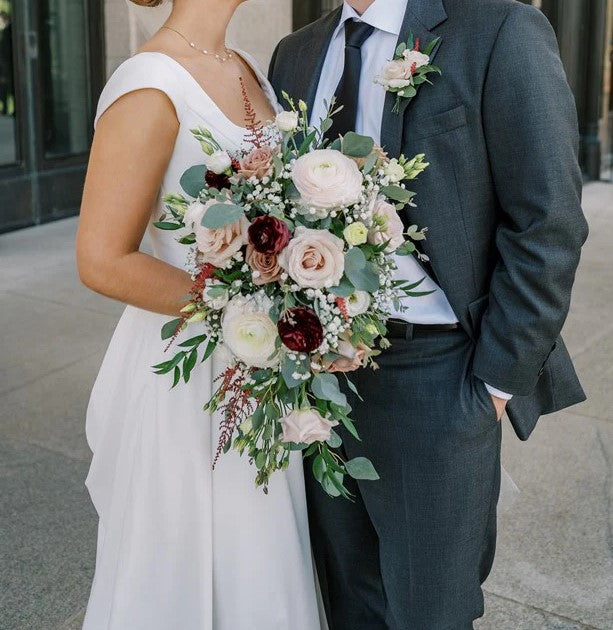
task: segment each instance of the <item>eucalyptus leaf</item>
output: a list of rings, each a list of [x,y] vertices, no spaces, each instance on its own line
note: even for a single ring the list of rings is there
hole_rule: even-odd
[[[416,193],[414,193],[396,185],[389,185],[381,188],[381,193],[390,199],[404,204],[409,203]]]
[[[354,293],[356,289],[346,276],[343,276],[339,285],[335,287],[332,287],[328,290],[333,294],[342,298],[346,298],[350,296]]]
[[[344,406],[347,402],[346,396],[340,390],[338,379],[334,374],[326,373],[321,373],[315,375],[311,384],[311,390],[316,397],[333,402],[339,405]]]
[[[332,150],[334,150],[341,151],[342,147],[342,142],[340,138],[336,138],[330,145],[328,148]]]
[[[339,448],[342,444],[342,440],[338,433],[332,429],[331,429],[330,433],[330,437],[327,441],[327,444],[332,448]]]
[[[206,165],[195,165],[197,166],[190,167],[183,175],[180,180],[180,184],[183,190],[190,196],[197,199],[205,186],[205,179],[204,179],[207,169]]]
[[[281,373],[283,377],[285,383],[289,389],[293,389],[301,385],[304,381],[293,378],[293,374],[296,372],[297,368],[295,362],[285,357],[281,365]]]
[[[342,144],[342,151],[344,155],[351,157],[361,158],[369,156],[372,152],[374,148],[374,140],[370,137],[358,134],[354,132],[349,132],[343,137]]]
[[[351,283],[357,290],[361,290],[373,293],[379,289],[380,283],[378,274],[367,260],[362,250],[357,247],[353,247],[347,253],[345,257],[345,275]]]
[[[204,215],[201,222],[202,226],[211,229],[217,229],[234,223],[244,217],[244,208],[233,204],[223,203],[219,203],[211,206]]]
[[[376,481],[380,478],[373,465],[367,458],[362,457],[358,457],[346,462],[345,465],[347,472],[352,478],[359,480],[367,480]]]

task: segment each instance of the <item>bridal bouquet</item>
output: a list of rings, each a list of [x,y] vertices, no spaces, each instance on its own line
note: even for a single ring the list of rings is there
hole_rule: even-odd
[[[364,480],[379,479],[371,462],[363,457],[344,461],[335,450],[343,442],[334,428],[342,424],[355,439],[359,439],[341,380],[359,396],[347,373],[364,366],[376,367],[374,357],[386,346],[386,324],[392,305],[400,309],[401,297],[424,295],[414,290],[420,285],[394,280],[396,266],[392,254],[417,255],[415,242],[425,238],[425,231],[414,226],[406,230],[397,212],[415,196],[404,185],[427,167],[422,154],[412,159],[389,159],[372,139],[351,132],[329,144],[324,135],[331,128],[334,104],[318,130],[309,126],[306,105],[285,95],[290,108],[277,116],[275,126],[260,126],[244,93],[250,132],[246,148],[233,156],[224,151],[206,128],[191,130],[203,151],[203,164],[190,168],[180,179],[184,194],[165,196],[166,214],[155,224],[161,230],[180,230],[194,287],[181,317],[164,325],[161,337],[171,343],[189,326],[199,322],[198,334],[178,344],[174,358],[154,366],[157,374],[173,374],[173,386],[188,381],[199,360],[204,361],[223,345],[230,359],[205,410],[222,414],[217,458],[232,448],[247,456],[257,469],[256,483],[265,489],[273,472],[287,468],[291,451],[300,450],[313,457],[313,474],[330,496],[350,496],[344,483],[345,475]]]

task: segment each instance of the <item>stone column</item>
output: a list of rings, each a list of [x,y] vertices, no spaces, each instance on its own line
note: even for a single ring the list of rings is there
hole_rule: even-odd
[[[117,67],[126,59],[131,55],[130,40],[130,25],[128,17],[128,9],[125,0],[105,0],[105,34],[106,56],[106,65],[107,75],[110,76]]]
[[[250,0],[240,6],[230,27],[229,40],[230,44],[251,54],[255,57],[264,69],[266,69],[275,46],[281,38],[290,33],[292,29],[292,0]]]

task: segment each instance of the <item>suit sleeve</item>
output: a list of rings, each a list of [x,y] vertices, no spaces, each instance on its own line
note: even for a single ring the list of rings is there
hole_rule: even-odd
[[[527,395],[532,392],[568,314],[572,288],[582,246],[587,237],[587,224],[581,208],[582,179],[577,159],[578,134],[575,104],[563,70],[553,29],[541,12],[528,5],[516,4],[502,25],[492,52],[483,95],[483,121],[493,178],[501,213],[496,239],[498,261],[491,280],[489,305],[483,319],[473,365],[474,374],[494,387],[514,395]]]
[[[280,41],[275,48],[269,65],[268,76],[269,82],[273,83],[274,74],[280,46]]]

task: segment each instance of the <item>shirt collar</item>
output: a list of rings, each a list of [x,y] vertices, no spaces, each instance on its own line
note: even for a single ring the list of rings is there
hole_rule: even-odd
[[[334,34],[335,38],[344,28],[345,22],[351,19],[367,23],[377,29],[398,36],[400,32],[406,11],[408,0],[375,0],[365,13],[360,16],[345,0],[342,11],[340,21]]]

